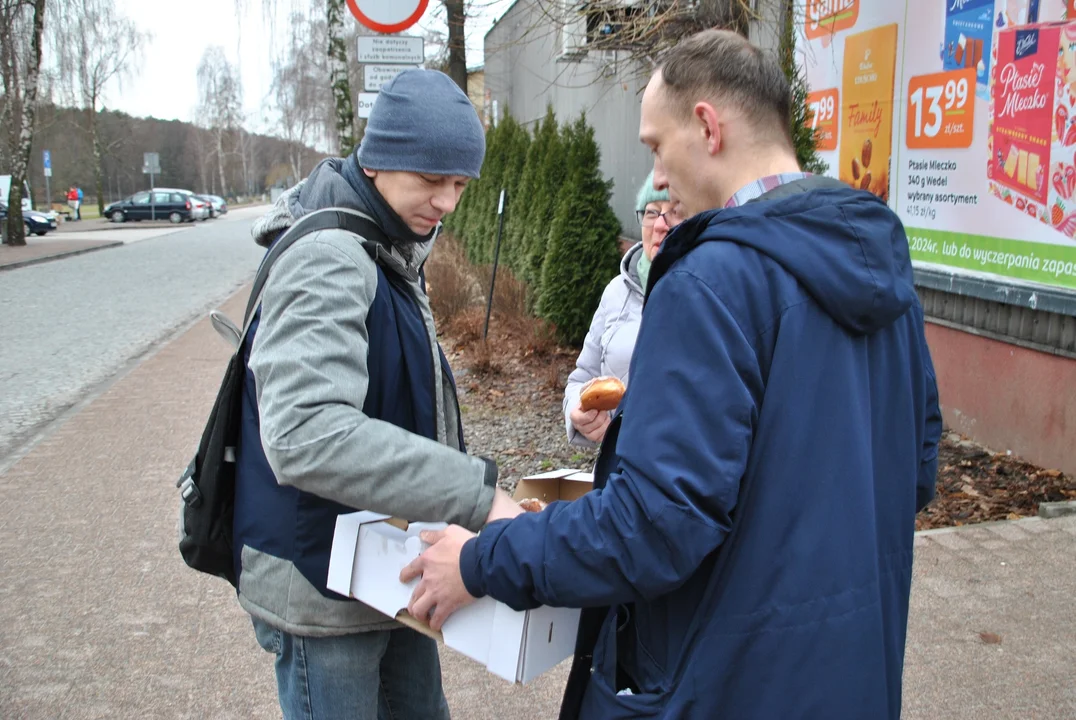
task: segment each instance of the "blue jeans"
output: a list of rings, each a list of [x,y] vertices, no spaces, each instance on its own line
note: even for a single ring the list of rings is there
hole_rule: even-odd
[[[310,637],[288,634],[254,618],[255,635],[262,648],[276,656],[275,665],[279,699],[285,720],[449,720],[449,711],[443,690],[437,645],[435,641],[408,628],[328,637]]]

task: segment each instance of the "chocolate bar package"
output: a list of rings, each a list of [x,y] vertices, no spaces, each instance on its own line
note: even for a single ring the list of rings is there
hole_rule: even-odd
[[[943,70],[974,69],[977,81],[977,94],[984,99],[989,99],[988,89],[990,84],[994,33],[1003,29],[1037,23],[1039,18],[1039,0],[981,0],[946,0],[945,33],[942,50]]]

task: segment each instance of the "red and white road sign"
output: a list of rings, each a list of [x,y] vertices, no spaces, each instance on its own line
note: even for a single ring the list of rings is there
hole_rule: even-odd
[[[347,0],[347,5],[351,13],[365,26],[379,33],[390,34],[402,32],[416,24],[427,9],[428,0]]]

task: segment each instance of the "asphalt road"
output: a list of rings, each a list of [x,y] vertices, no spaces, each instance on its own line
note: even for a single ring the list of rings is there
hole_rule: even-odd
[[[204,315],[252,277],[263,252],[251,239],[250,224],[266,208],[244,208],[207,222],[150,232],[125,227],[92,232],[93,240],[121,240],[128,245],[4,272],[0,277],[0,467],[45,424],[107,384],[109,380],[182,327]]]

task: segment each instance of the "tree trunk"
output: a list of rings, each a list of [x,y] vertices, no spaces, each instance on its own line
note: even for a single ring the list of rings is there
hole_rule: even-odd
[[[238,131],[238,146],[240,154],[244,187],[244,194],[250,195],[251,179],[250,171],[251,161],[248,155],[252,145],[252,139],[249,134],[241,127]],[[222,197],[227,197],[222,192]]]
[[[224,156],[223,141],[224,129],[219,129],[216,134],[217,144],[217,161],[220,181],[221,183],[221,191],[220,193],[222,196],[226,194],[226,184],[224,166]]]
[[[466,94],[468,92],[465,35],[465,0],[442,0],[446,12],[448,31],[448,51],[447,74]]]
[[[345,30],[344,22],[345,0],[327,0],[328,55],[329,59],[331,87],[335,112],[335,127],[338,153],[345,157],[353,151],[355,142],[354,137],[354,109],[348,71],[348,57],[344,40]]]
[[[95,104],[89,108],[89,127],[93,153],[94,158],[95,180],[99,217],[104,217],[105,198],[104,191],[103,154],[100,141]]]
[[[22,121],[17,146],[12,158],[11,177],[11,185],[7,223],[8,234],[7,243],[14,246],[21,246],[26,244],[25,228],[21,204],[24,184],[30,159],[34,127],[33,123],[37,100],[42,54],[42,42],[45,14],[45,0],[34,0],[33,36],[22,101]]]

